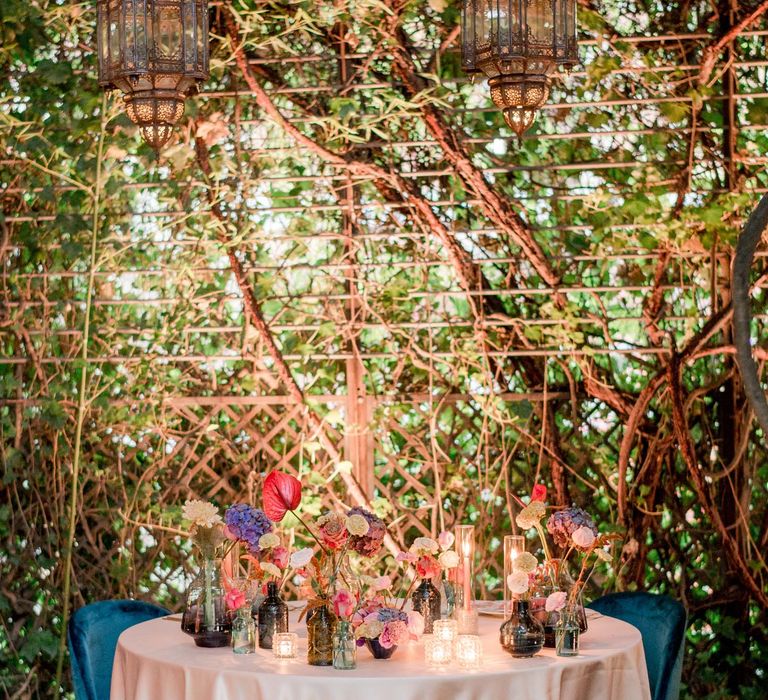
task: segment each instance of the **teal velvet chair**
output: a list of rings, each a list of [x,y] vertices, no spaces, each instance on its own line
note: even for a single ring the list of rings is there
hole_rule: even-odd
[[[588,607],[602,614],[620,619],[634,625],[641,633],[653,700],[675,700],[679,697],[687,619],[687,614],[683,605],[669,596],[638,592],[624,592],[604,596],[590,603]]]
[[[168,615],[169,611],[156,605],[135,600],[112,600],[93,603],[77,610],[70,619],[67,632],[73,683],[76,700],[109,700],[112,668],[118,637],[125,629],[145,621]]]

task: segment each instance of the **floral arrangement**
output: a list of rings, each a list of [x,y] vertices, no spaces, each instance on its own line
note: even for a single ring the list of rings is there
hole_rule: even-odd
[[[547,535],[551,536],[554,544],[564,550],[564,554],[560,560],[561,566],[566,566],[570,558],[580,559],[578,578],[569,591],[556,590],[548,596],[545,606],[546,612],[558,612],[567,607],[572,608],[578,604],[583,589],[594,570],[597,560],[611,562],[610,545],[619,537],[614,534],[601,534],[590,515],[582,509],[574,506],[555,510],[543,524],[547,512],[546,499],[546,488],[542,485],[536,485],[528,502],[516,517],[516,523],[523,530],[535,529],[541,542],[547,565],[553,561]],[[505,582],[512,594],[525,597],[538,578],[543,575],[534,556],[526,552],[519,555],[513,563],[513,572]],[[548,566],[543,570],[552,576],[553,568]],[[552,584],[557,589],[558,582],[553,579]]]
[[[416,576],[421,579],[433,579],[441,576],[443,572],[457,567],[459,563],[458,554],[451,548],[454,543],[454,535],[449,532],[441,532],[437,540],[426,537],[419,537],[415,539],[408,551],[399,553],[396,558],[398,562],[414,565]]]
[[[417,640],[424,632],[424,618],[417,612],[406,612],[400,609],[387,605],[380,599],[374,599],[358,609],[352,616],[352,622],[358,646],[362,646],[371,641],[376,641],[383,649],[388,650],[411,640]]]

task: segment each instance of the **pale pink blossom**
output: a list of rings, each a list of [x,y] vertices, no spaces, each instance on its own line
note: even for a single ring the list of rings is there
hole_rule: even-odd
[[[439,545],[442,550],[446,550],[450,548],[454,543],[455,539],[454,533],[447,531],[442,531],[438,536],[437,540]]]
[[[339,589],[334,595],[332,599],[333,608],[336,615],[341,618],[348,619],[353,615],[356,604],[356,600],[348,590],[344,589]]]
[[[418,557],[414,554],[410,552],[401,552],[397,554],[396,559],[399,562],[405,562],[412,563],[417,561]]]
[[[388,649],[406,642],[409,640],[409,634],[407,624],[399,620],[384,623],[384,628],[379,637],[379,642],[383,648]]]
[[[376,578],[373,582],[373,586],[374,590],[379,591],[386,590],[390,588],[392,584],[391,576],[386,575]]]
[[[421,613],[414,611],[408,612],[408,629],[413,639],[417,639],[424,633],[425,623],[423,615]]]
[[[575,546],[580,548],[587,549],[591,547],[595,541],[596,537],[592,529],[585,526],[581,526],[572,533],[572,540]]]
[[[565,607],[567,596],[566,592],[561,591],[557,591],[552,593],[546,598],[545,609],[548,612],[557,612],[561,610]]]

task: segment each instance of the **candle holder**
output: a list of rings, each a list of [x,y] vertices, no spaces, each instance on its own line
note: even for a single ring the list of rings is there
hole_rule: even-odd
[[[456,570],[458,589],[457,594],[460,599],[457,604],[457,609],[470,610],[474,608],[474,565],[475,543],[475,531],[473,525],[461,525],[456,527],[455,534],[455,543],[456,551],[459,557],[459,565]]]
[[[426,638],[425,645],[425,659],[428,666],[432,668],[444,668],[450,665],[453,660],[453,641],[449,641],[438,638],[434,635]]]
[[[458,624],[456,620],[450,619],[441,619],[434,622],[433,631],[434,638],[437,639],[448,642],[453,642],[456,638],[458,634]]]
[[[515,559],[525,551],[525,537],[516,535],[508,535],[504,537],[504,570],[503,574],[504,606],[504,615],[505,619],[509,618],[512,610],[512,606],[513,596],[507,584],[509,577],[513,572]]]
[[[475,670],[479,669],[482,658],[482,644],[479,636],[475,635],[459,635],[456,640],[456,656],[460,668],[467,670]]]
[[[287,632],[283,633],[278,632],[273,635],[273,651],[275,658],[282,659],[294,659],[297,657],[298,645],[298,637],[296,633]]]
[[[470,609],[458,609],[456,613],[457,626],[459,635],[476,635],[478,631],[478,613],[476,609],[472,608]]]

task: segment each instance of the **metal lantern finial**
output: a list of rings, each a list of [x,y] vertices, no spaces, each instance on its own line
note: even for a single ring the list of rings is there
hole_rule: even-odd
[[[462,65],[468,73],[482,72],[488,78],[493,103],[503,111],[506,123],[520,136],[532,125],[538,111],[547,100],[552,77],[558,67],[570,68],[578,62],[576,27],[576,0],[464,0],[462,32]]]
[[[208,33],[208,0],[98,0],[98,28],[99,84],[106,89],[118,89],[122,91],[128,117],[139,126],[144,140],[157,151],[170,139],[174,126],[183,116],[185,98],[197,91],[199,84],[207,79],[209,74]]]

